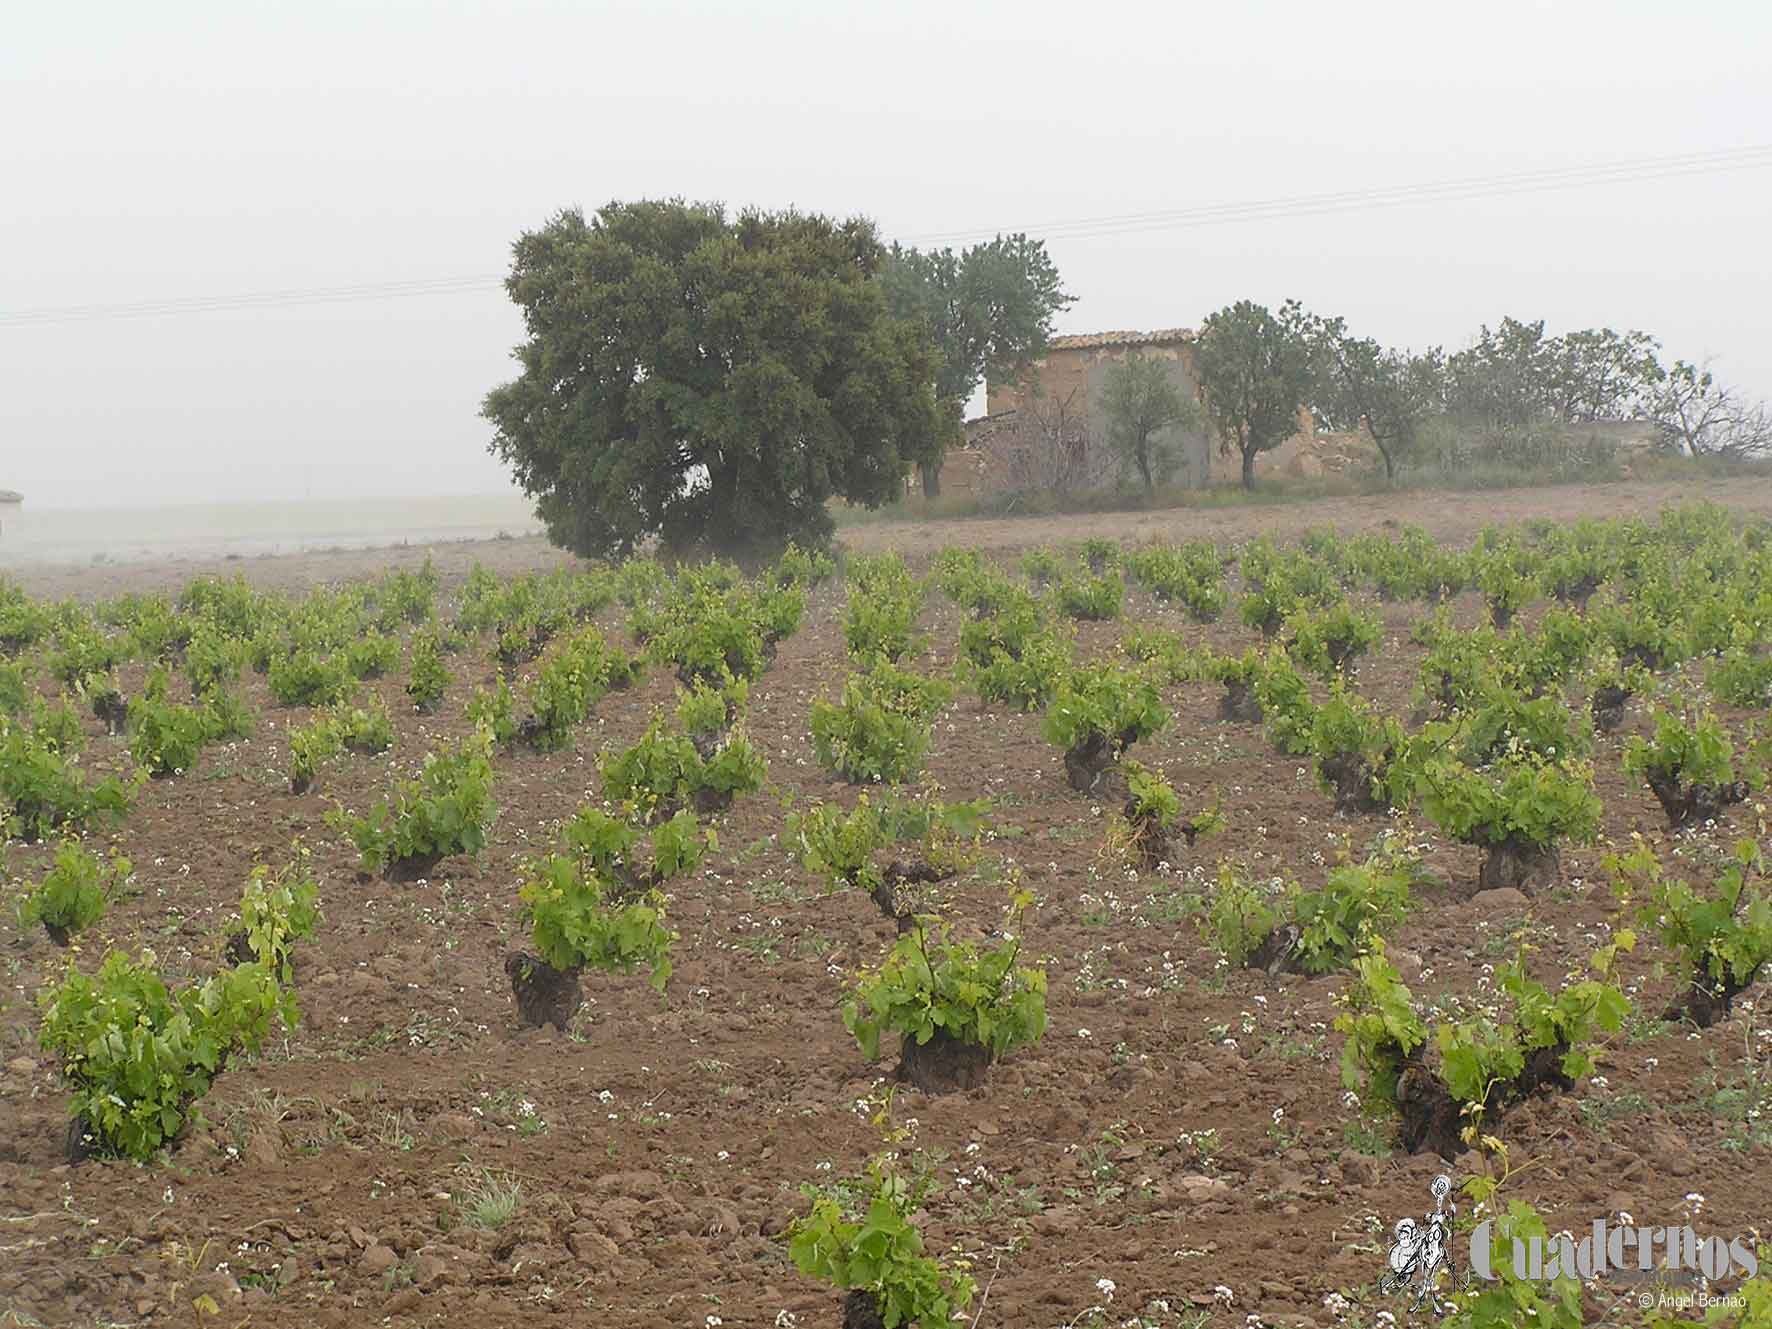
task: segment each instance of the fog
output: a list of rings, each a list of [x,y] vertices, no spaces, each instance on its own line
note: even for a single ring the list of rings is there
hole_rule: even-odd
[[[1413,5],[814,4],[227,3],[12,5],[0,56],[0,483],[39,507],[508,493],[477,405],[506,376],[521,326],[499,287],[512,239],[560,207],[663,194],[873,216],[889,239],[976,236],[1043,225],[1730,149],[1772,137],[1772,7],[1748,4],[1495,4],[1459,10]],[[1719,373],[1754,394],[1772,396],[1772,169],[1762,166],[1310,215],[1296,205],[1236,224],[1081,228],[1049,242],[1075,303],[1061,331],[1192,325],[1226,301],[1299,299],[1389,343],[1457,345],[1504,315],[1652,331],[1670,356],[1716,357]],[[399,282],[436,283],[422,295],[361,291]],[[294,294],[233,309],[203,306],[270,292]]]

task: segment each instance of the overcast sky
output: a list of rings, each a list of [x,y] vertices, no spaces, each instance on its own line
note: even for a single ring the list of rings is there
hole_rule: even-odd
[[[514,237],[562,206],[666,195],[873,216],[889,239],[1042,225],[1713,151],[1772,141],[1772,7],[1760,3],[1354,4],[1087,5],[753,1],[745,4],[169,2],[10,5],[0,65],[0,481],[41,506],[508,491],[477,404],[504,377],[521,327],[498,285]],[[1772,396],[1772,167],[1561,190],[1164,230],[1104,226],[1049,241],[1075,304],[1061,331],[1190,325],[1229,300],[1297,298],[1389,343],[1458,345],[1503,315],[1652,331],[1670,356],[1706,357],[1753,394]],[[37,311],[467,278],[445,294],[141,317],[8,317]]]

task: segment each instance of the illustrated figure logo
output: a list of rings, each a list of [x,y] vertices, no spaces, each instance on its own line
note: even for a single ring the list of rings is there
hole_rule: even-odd
[[[1449,1176],[1440,1175],[1431,1183],[1430,1190],[1436,1208],[1419,1223],[1413,1218],[1404,1218],[1395,1225],[1387,1270],[1378,1281],[1378,1290],[1383,1294],[1416,1286],[1417,1292],[1410,1309],[1418,1310],[1431,1298],[1434,1311],[1439,1313],[1441,1306],[1435,1286],[1439,1272],[1443,1269],[1456,1281],[1456,1271],[1451,1261],[1451,1229],[1457,1206],[1448,1202],[1454,1184]]]

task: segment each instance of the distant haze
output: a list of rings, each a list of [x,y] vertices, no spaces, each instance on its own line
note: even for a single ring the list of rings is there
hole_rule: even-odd
[[[40,508],[510,492],[477,405],[505,377],[522,327],[498,286],[514,237],[563,206],[663,194],[873,216],[890,239],[1053,223],[1731,148],[1772,138],[1772,7],[1722,2],[1676,10],[1649,2],[1482,5],[1141,5],[744,3],[192,3],[174,4],[11,5],[0,53],[0,482]],[[1389,343],[1457,345],[1503,315],[1652,331],[1668,356],[1717,356],[1719,373],[1756,395],[1772,396],[1772,169],[1764,168],[1228,225],[1055,236],[1049,246],[1077,302],[1061,331],[1192,325],[1226,301],[1299,299]],[[37,311],[446,278],[472,279],[442,294],[137,317],[16,317]]]

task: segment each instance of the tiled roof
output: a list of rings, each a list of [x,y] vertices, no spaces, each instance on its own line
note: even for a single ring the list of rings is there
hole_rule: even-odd
[[[1061,336],[1050,339],[1049,350],[1090,349],[1130,345],[1177,344],[1195,340],[1196,334],[1192,329],[1174,328],[1145,332],[1124,330],[1090,334]]]

